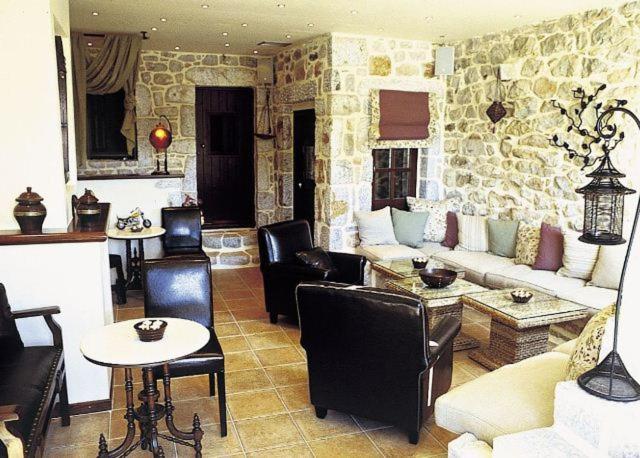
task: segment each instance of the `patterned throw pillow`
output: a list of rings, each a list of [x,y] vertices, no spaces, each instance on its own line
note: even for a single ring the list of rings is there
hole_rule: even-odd
[[[568,363],[566,371],[565,380],[575,380],[581,375],[589,370],[593,369],[598,363],[600,350],[607,322],[615,313],[615,305],[613,304],[595,314],[589,321],[578,338]]]
[[[440,243],[445,239],[446,229],[447,228],[446,217],[448,211],[460,211],[459,201],[455,199],[449,199],[438,201],[432,201],[424,199],[412,197],[407,197],[407,203],[411,212],[425,212],[429,213],[429,217],[425,227],[424,240],[428,242],[435,242]]]
[[[520,223],[517,233],[517,240],[516,249],[515,264],[523,264],[531,266],[535,263],[538,251],[538,248],[540,240],[540,227],[526,224]]]

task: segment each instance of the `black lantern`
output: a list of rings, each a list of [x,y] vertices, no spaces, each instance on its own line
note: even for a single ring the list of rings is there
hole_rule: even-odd
[[[601,160],[601,164],[592,172],[586,176],[594,179],[585,186],[576,190],[577,193],[583,194],[585,200],[583,234],[579,239],[586,243],[600,245],[618,245],[626,242],[622,235],[624,208],[624,196],[635,193],[635,191],[626,187],[620,183],[619,178],[625,178],[624,174],[615,169],[611,162],[609,155],[605,155]]]

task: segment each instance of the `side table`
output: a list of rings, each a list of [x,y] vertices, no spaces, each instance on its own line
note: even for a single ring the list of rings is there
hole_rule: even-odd
[[[173,414],[175,408],[172,402],[170,382],[169,363],[189,355],[202,348],[209,340],[209,332],[204,326],[192,321],[174,318],[155,318],[168,322],[164,336],[161,340],[153,342],[141,342],[133,326],[141,319],[129,320],[105,326],[85,335],[80,344],[80,349],[85,358],[95,364],[115,368],[124,368],[125,378],[127,434],[123,442],[113,450],[108,450],[107,439],[100,434],[98,458],[111,458],[127,456],[139,446],[144,450],[149,450],[157,457],[164,457],[164,451],[158,440],[162,438],[177,443],[195,448],[195,457],[202,457],[202,443],[203,433],[198,415],[194,413],[193,428],[190,432],[181,431],[174,425]],[[141,368],[143,377],[143,390],[137,395],[142,404],[135,409],[134,402],[132,368]],[[154,366],[163,366],[164,404],[158,402],[160,396],[152,370]],[[158,432],[158,423],[164,416],[169,435]],[[139,424],[141,438],[134,443],[136,432],[136,420]]]
[[[107,235],[110,239],[119,240],[124,240],[126,244],[126,269],[127,275],[126,286],[127,290],[138,290],[142,289],[141,274],[141,268],[144,261],[144,240],[162,236],[166,232],[164,228],[156,226],[152,226],[139,232],[133,232],[129,230],[122,230],[115,228],[108,228]],[[135,248],[132,257],[131,240],[137,241],[137,252]]]

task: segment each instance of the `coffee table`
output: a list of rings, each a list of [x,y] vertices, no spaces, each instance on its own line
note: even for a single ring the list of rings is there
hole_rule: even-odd
[[[141,342],[133,326],[141,319],[129,320],[108,325],[93,331],[84,336],[81,342],[80,349],[85,358],[95,364],[110,367],[124,368],[125,379],[127,433],[123,443],[109,451],[104,433],[99,436],[98,458],[114,458],[127,456],[138,447],[152,452],[154,457],[164,457],[164,451],[159,442],[159,438],[194,448],[196,457],[202,457],[202,443],[203,433],[198,415],[194,414],[192,431],[181,431],[174,424],[174,407],[171,394],[169,363],[194,353],[209,342],[210,332],[199,323],[188,320],[175,318],[155,318],[168,322],[164,336],[161,340],[153,342]],[[132,368],[141,368],[143,377],[143,389],[137,396],[142,403],[135,409],[134,402]],[[164,404],[158,402],[160,396],[153,373],[154,366],[163,366]],[[164,416],[168,434],[159,432],[158,424]],[[139,424],[140,436],[138,441],[134,442],[136,431],[136,420]]]
[[[407,292],[419,296],[426,308],[430,328],[433,328],[444,316],[451,316],[462,321],[462,315],[463,305],[460,298],[466,294],[485,292],[488,291],[486,288],[459,278],[451,285],[445,288],[427,288],[419,277],[409,277],[401,279],[388,281],[386,285],[389,289],[402,292]],[[454,341],[454,351],[461,351],[479,347],[479,341],[460,332]]]
[[[525,304],[514,303],[510,294],[510,289],[477,293],[464,294],[461,302],[491,317],[490,339],[488,348],[475,351],[470,353],[469,358],[492,370],[496,369],[504,365],[514,363],[547,351],[550,325],[579,319],[587,316],[586,307],[573,302],[562,300],[540,292],[535,292],[531,300]]]
[[[419,269],[414,268],[411,259],[404,259],[402,260],[386,260],[376,261],[372,263],[372,286],[385,287],[386,282],[390,280],[394,280],[418,276]],[[459,279],[464,278],[465,274],[464,269],[458,268],[454,268],[434,259],[428,259],[427,268],[444,268],[456,271]]]

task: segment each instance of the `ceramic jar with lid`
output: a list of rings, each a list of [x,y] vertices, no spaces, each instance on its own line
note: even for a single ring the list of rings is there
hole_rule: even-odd
[[[38,234],[42,233],[42,226],[47,213],[46,207],[42,204],[43,198],[37,193],[32,191],[32,187],[27,187],[26,192],[21,193],[15,200],[19,203],[14,207],[14,216],[18,223],[23,234]]]
[[[75,211],[78,218],[78,225],[83,228],[91,227],[97,223],[99,219],[101,210],[100,208],[99,201],[91,190],[85,188],[85,193],[75,201]]]

